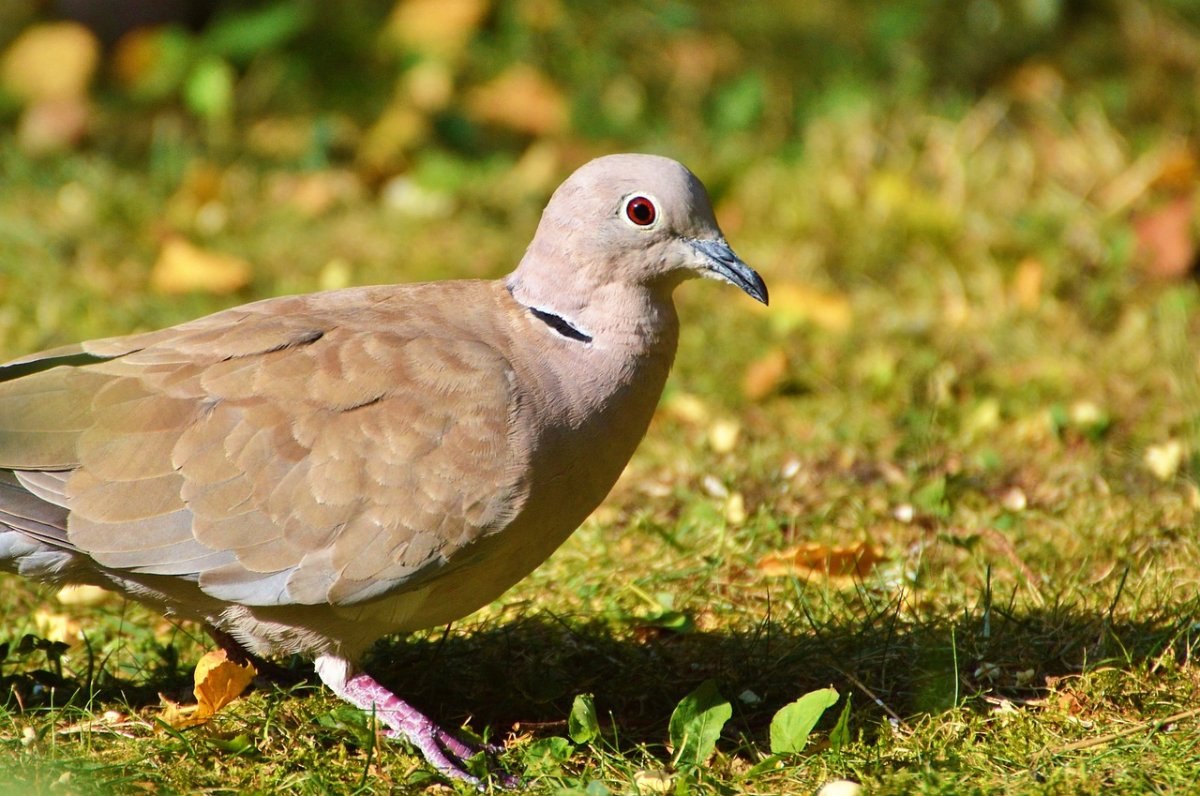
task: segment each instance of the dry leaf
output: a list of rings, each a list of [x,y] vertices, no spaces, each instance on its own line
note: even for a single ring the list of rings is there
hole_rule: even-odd
[[[76,644],[82,640],[82,626],[80,621],[67,615],[42,608],[34,613],[33,620],[39,636],[49,641]]]
[[[30,26],[10,45],[0,62],[0,83],[9,94],[27,102],[50,100],[77,100],[85,96],[99,60],[100,48],[95,36],[83,26],[71,21]]]
[[[846,546],[831,546],[811,541],[787,550],[771,552],[761,558],[756,565],[762,574],[772,577],[783,576],[794,576],[804,579],[815,577],[828,577],[831,582],[843,581],[847,584],[865,577],[884,558],[881,548],[864,542],[859,542]]]
[[[467,108],[471,116],[481,122],[536,136],[559,133],[566,129],[569,119],[567,104],[561,90],[537,70],[527,65],[517,65],[511,67],[489,82],[472,90],[467,99]]]
[[[1181,442],[1175,439],[1171,439],[1159,444],[1150,446],[1146,449],[1143,460],[1146,467],[1159,479],[1163,481],[1169,481],[1175,476],[1183,461],[1185,451]]]
[[[1197,157],[1195,151],[1185,143],[1175,143],[1164,152],[1159,172],[1153,183],[1153,188],[1164,191],[1179,193],[1191,192],[1196,186],[1198,175]]]
[[[708,432],[708,442],[714,452],[722,454],[731,452],[736,446],[740,433],[740,425],[736,420],[728,419],[721,419],[713,423]]]
[[[817,792],[816,796],[860,796],[863,792],[863,788],[861,784],[850,780],[834,780],[825,783]]]
[[[76,607],[92,607],[100,605],[116,597],[114,593],[97,586],[76,584],[65,586],[56,593],[56,600],[60,605]]]
[[[1042,297],[1045,273],[1044,265],[1037,259],[1032,257],[1027,257],[1018,264],[1013,279],[1012,291],[1018,305],[1026,311],[1037,309]]]
[[[167,294],[176,294],[201,291],[216,294],[226,294],[234,292],[248,284],[251,278],[251,267],[246,261],[233,256],[203,250],[178,237],[172,237],[165,242],[151,273],[151,285],[154,290]]]
[[[635,772],[634,777],[634,783],[639,793],[664,794],[674,790],[674,778],[667,771],[642,769]]]
[[[848,298],[842,294],[823,290],[793,282],[771,284],[771,295],[770,316],[773,322],[785,331],[801,326],[810,324],[829,331],[840,332],[847,330],[853,321],[853,312]]]
[[[741,59],[740,49],[733,37],[708,35],[692,32],[684,32],[669,39],[662,51],[666,68],[676,84],[685,89],[701,93],[713,84],[714,79],[731,71]]]
[[[747,367],[742,380],[742,391],[745,397],[752,401],[758,401],[778,390],[788,375],[788,361],[785,351],[778,347],[755,360]]]
[[[741,493],[736,492],[729,496],[726,502],[724,510],[725,519],[730,526],[735,527],[739,527],[744,524],[747,518],[747,514],[744,497]]]
[[[336,206],[353,201],[362,195],[363,187],[357,175],[348,170],[328,169],[303,173],[279,173],[270,178],[267,193],[273,203],[290,206],[303,216],[310,218],[318,217]]]
[[[401,0],[396,5],[386,25],[387,35],[402,47],[428,56],[453,57],[460,53],[479,27],[490,7],[490,0]]]
[[[90,108],[86,99],[79,98],[38,100],[25,107],[18,122],[17,139],[21,151],[27,155],[36,156],[69,150],[77,146],[87,134],[90,120]]]
[[[666,414],[682,422],[695,425],[699,425],[707,422],[711,415],[711,411],[701,398],[691,393],[681,392],[674,392],[663,402],[663,409]]]
[[[365,169],[381,173],[393,172],[404,162],[405,154],[420,145],[428,136],[431,129],[428,116],[403,98],[395,98],[365,132],[357,151],[358,160]]]
[[[197,699],[200,713],[213,714],[234,700],[246,689],[257,673],[255,667],[249,662],[242,664],[229,660],[227,652],[222,648],[205,654],[197,664],[194,674],[194,693]]]
[[[206,723],[215,713],[238,697],[246,689],[257,673],[255,667],[251,663],[240,664],[228,659],[227,651],[220,649],[205,654],[197,664],[194,673],[194,694],[197,700],[197,705],[184,705],[174,702],[160,694],[164,709],[160,717],[162,721],[178,729],[182,729]]]
[[[1197,244],[1193,226],[1194,201],[1192,195],[1177,197],[1169,203],[1153,211],[1136,218],[1133,223],[1143,270],[1151,277],[1163,279],[1175,279],[1185,276],[1192,270],[1197,258]]]

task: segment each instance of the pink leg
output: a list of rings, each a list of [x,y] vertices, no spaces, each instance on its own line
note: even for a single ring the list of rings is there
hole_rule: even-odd
[[[316,662],[316,670],[328,687],[345,700],[366,711],[371,711],[387,728],[385,735],[404,738],[421,752],[427,762],[448,778],[461,780],[482,788],[482,782],[464,769],[465,760],[481,750],[448,733],[416,709],[402,700],[364,672],[351,675],[349,662],[330,656],[320,656]],[[520,783],[515,778],[506,777],[501,780],[504,787],[512,787]]]

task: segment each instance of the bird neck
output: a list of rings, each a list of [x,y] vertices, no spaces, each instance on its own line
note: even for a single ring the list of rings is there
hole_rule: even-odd
[[[504,280],[505,287],[514,300],[561,336],[600,349],[624,350],[634,355],[652,352],[674,352],[678,334],[678,320],[672,297],[673,284],[651,285],[612,279],[610,275],[620,267],[616,264],[584,268],[562,268],[561,260],[548,262],[531,248],[515,271]],[[609,275],[603,280],[597,277],[597,273]]]

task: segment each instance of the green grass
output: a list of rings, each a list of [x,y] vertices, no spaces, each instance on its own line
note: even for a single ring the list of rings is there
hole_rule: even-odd
[[[745,130],[723,129],[719,109],[674,99],[668,123],[595,133],[601,138],[546,142],[559,179],[571,158],[609,149],[649,148],[683,157],[713,189],[723,227],[736,250],[763,273],[777,301],[767,310],[712,282],[681,286],[682,346],[659,416],[609,501],[544,565],[494,605],[445,629],[380,642],[367,663],[388,685],[438,719],[507,744],[499,762],[541,791],[588,794],[649,792],[654,775],[674,793],[811,793],[829,779],[856,779],[871,793],[1153,793],[1194,790],[1200,723],[1200,671],[1192,661],[1200,631],[1200,361],[1200,289],[1194,280],[1148,277],[1133,226],[1177,193],[1161,165],[1194,140],[1194,87],[1147,119],[1143,88],[1171,71],[1137,48],[1137,19],[1122,17],[1111,30],[1091,17],[1080,39],[1051,52],[1071,83],[1059,94],[1024,93],[1000,79],[983,88],[953,84],[933,66],[892,90],[887,69],[851,84],[799,84],[794,118],[769,108]],[[451,204],[431,219],[389,209],[371,176],[340,163],[354,188],[314,215],[290,201],[300,166],[268,162],[182,134],[154,158],[133,157],[116,143],[119,104],[92,148],[40,160],[23,156],[7,128],[0,135],[0,356],[168,324],[253,298],[335,285],[501,275],[519,259],[551,184],[525,178],[518,145],[505,139],[484,155],[440,142],[412,166],[418,182]],[[163,696],[186,700],[204,634],[118,600],[90,610],[57,605],[52,591],[0,576],[0,686],[0,793],[259,792],[401,792],[446,789],[406,746],[376,740],[368,721],[307,679],[294,686],[260,686],[199,729],[169,732],[156,722]],[[150,269],[166,232],[254,262],[253,283],[235,296],[164,297],[148,290]],[[698,770],[672,769],[667,726],[677,702],[709,678],[734,707],[711,762]],[[763,576],[756,564],[764,554],[804,542],[877,544],[886,558],[858,583]],[[832,685],[842,695],[804,752],[765,769],[771,716],[802,693]],[[17,646],[40,613],[77,621],[82,631],[59,660]],[[579,693],[594,693],[603,734],[590,744],[552,748]],[[748,398],[739,386],[751,362],[782,354],[787,369],[764,397]],[[1146,68],[1115,77],[1089,61],[1103,35],[1125,42],[1122,57]],[[1149,449],[1174,439],[1184,447],[1179,467],[1159,478],[1144,462]],[[480,48],[474,68],[506,60],[522,37],[508,29]],[[784,33],[750,65],[798,69]],[[723,7],[706,27],[728,18],[736,36],[771,36]],[[834,747],[827,737],[848,698],[850,742]],[[932,58],[953,39],[926,34],[907,43]],[[736,423],[736,446],[713,445],[714,425]],[[843,35],[884,36],[892,17]],[[224,211],[221,225],[197,210],[207,201]],[[583,96],[605,75],[577,73]],[[845,38],[816,60],[838,62]],[[844,22],[845,8],[806,29]],[[1170,21],[1185,8],[1147,7]],[[1184,56],[1200,49],[1182,26]],[[649,45],[626,30],[635,56]]]

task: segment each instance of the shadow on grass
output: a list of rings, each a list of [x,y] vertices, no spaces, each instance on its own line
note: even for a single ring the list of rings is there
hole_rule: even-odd
[[[749,631],[692,632],[633,631],[618,639],[608,623],[536,614],[470,632],[381,642],[365,663],[373,673],[402,696],[450,727],[469,718],[474,729],[505,733],[516,723],[538,735],[564,735],[572,700],[579,693],[592,692],[603,723],[610,715],[622,744],[663,744],[670,714],[680,699],[704,680],[712,677],[735,708],[728,730],[766,749],[770,719],[779,708],[812,689],[833,685],[842,694],[853,693],[854,728],[878,727],[894,715],[908,721],[949,709],[956,703],[986,707],[982,694],[1019,699],[1043,697],[1054,678],[1080,673],[1101,665],[1134,668],[1165,655],[1185,659],[1196,642],[1188,632],[1197,620],[1197,604],[1140,622],[1109,622],[1106,616],[1062,607],[1015,615],[993,609],[988,617],[942,618],[919,624],[898,621],[895,606],[853,626],[766,622]],[[824,727],[836,721],[837,709],[824,716]],[[749,690],[759,701],[737,698]]]
[[[911,721],[961,705],[987,707],[983,694],[1024,700],[1044,696],[1054,679],[1103,666],[1133,669],[1166,656],[1186,660],[1198,641],[1190,631],[1200,619],[1200,602],[1190,602],[1138,621],[1110,621],[1107,614],[1060,606],[1017,614],[994,608],[982,616],[938,617],[922,622],[902,618],[894,604],[843,623],[807,621],[803,616],[765,621],[750,630],[680,633],[539,612],[468,629],[379,642],[368,656],[364,666],[398,694],[449,728],[469,720],[471,728],[501,736],[517,725],[536,736],[563,735],[574,695],[592,692],[603,725],[615,731],[621,746],[665,743],[669,716],[681,697],[711,677],[735,709],[725,733],[767,748],[769,722],[777,709],[808,691],[831,685],[853,698],[853,727],[869,737],[890,718]],[[102,672],[91,679],[55,670],[52,652],[41,647],[19,650],[12,639],[0,685],[7,710],[70,705],[102,709],[117,703],[136,709],[160,704],[159,693],[187,701],[192,687],[191,661],[178,661],[169,647],[135,679],[116,679]],[[309,663],[293,659],[283,681],[318,683]],[[40,669],[32,658],[44,653],[51,663]],[[822,726],[831,725],[838,711],[827,712]]]

